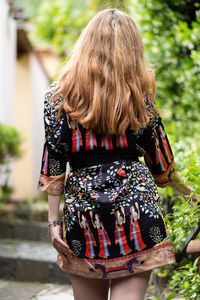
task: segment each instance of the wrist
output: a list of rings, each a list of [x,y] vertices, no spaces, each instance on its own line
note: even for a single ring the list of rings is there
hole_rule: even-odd
[[[52,223],[54,221],[60,221],[60,217],[57,215],[53,216],[49,216],[48,219],[48,223]]]
[[[182,189],[182,193],[183,197],[188,197],[190,194],[191,196],[191,194],[193,190],[190,186],[184,185],[183,185]]]
[[[53,219],[55,220],[48,221],[48,225],[49,227],[52,226],[54,227],[58,225],[61,225],[61,221],[57,219]]]
[[[61,221],[59,220],[53,220],[50,222],[48,222],[48,226],[49,228],[52,227],[60,226],[61,225]]]
[[[60,226],[61,226],[61,221],[57,220],[52,220],[54,221],[48,222],[48,231],[47,238],[51,232],[51,236],[52,236],[52,232],[55,230],[52,231],[52,227],[53,228]]]
[[[48,219],[48,223],[52,223],[54,221],[60,221],[60,219],[58,218],[50,218],[52,219]]]

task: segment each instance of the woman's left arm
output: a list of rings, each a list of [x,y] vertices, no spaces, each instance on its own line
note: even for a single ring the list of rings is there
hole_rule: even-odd
[[[59,219],[59,213],[60,201],[61,197],[59,196],[48,195],[48,219],[49,223],[52,223],[54,221],[58,221]]]
[[[65,178],[66,170],[66,166],[68,159],[66,151],[66,147],[64,147],[64,143],[61,138],[62,136],[62,127],[64,120],[62,116],[59,120],[57,117],[57,110],[55,110],[55,107],[62,99],[59,97],[52,102],[50,100],[55,91],[55,84],[53,83],[47,91],[44,98],[44,117],[45,139],[44,143],[40,175],[38,186],[38,190],[48,193],[48,205],[49,209],[48,214],[49,227],[51,236],[52,243],[54,247],[62,257],[63,259],[67,260],[67,254],[68,256],[72,253],[68,246],[62,239],[61,225],[59,223],[59,212],[60,200],[61,196],[64,192]]]

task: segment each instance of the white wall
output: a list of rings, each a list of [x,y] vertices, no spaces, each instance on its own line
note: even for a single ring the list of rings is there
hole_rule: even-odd
[[[44,139],[43,111],[44,107],[43,108],[44,96],[45,91],[49,85],[48,79],[42,68],[37,56],[33,53],[30,58],[30,66],[31,84],[32,110],[32,114],[33,126],[32,124],[33,132],[33,163],[34,161],[33,168],[33,192],[36,196],[38,192],[37,187],[40,171],[41,166],[42,154]]]
[[[14,198],[19,199],[27,199],[27,197],[35,197],[37,194],[37,186],[41,163],[44,138],[43,119],[43,101],[44,93],[49,84],[47,76],[34,52],[19,60],[16,60],[17,44],[17,23],[9,13],[9,6],[6,0],[0,0],[0,122],[10,124],[16,127],[25,136],[24,149],[24,153],[22,157],[15,161],[10,165],[11,173],[9,177],[9,181],[15,188]],[[0,178],[4,181],[4,175]],[[26,188],[22,185],[25,184]]]
[[[6,0],[1,0],[0,3],[0,122],[8,123],[13,124],[13,108],[15,80],[15,71],[16,49],[16,22],[13,18],[9,16],[9,7]]]

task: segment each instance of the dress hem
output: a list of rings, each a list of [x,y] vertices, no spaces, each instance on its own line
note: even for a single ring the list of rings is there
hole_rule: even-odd
[[[119,278],[143,272],[164,266],[172,264],[176,262],[171,242],[167,244],[143,251],[122,257],[108,260],[104,260],[98,259],[99,260],[85,259],[81,259],[74,256],[71,260],[69,257],[69,264],[64,263],[61,257],[58,255],[57,263],[60,268],[64,271],[68,271],[69,273],[77,275],[81,277],[88,278],[106,279]]]

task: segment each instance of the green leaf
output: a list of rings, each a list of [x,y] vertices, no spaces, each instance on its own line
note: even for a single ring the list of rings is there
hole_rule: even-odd
[[[177,296],[177,294],[178,293],[174,292],[169,295],[168,296],[166,299],[166,300],[170,300]]]

